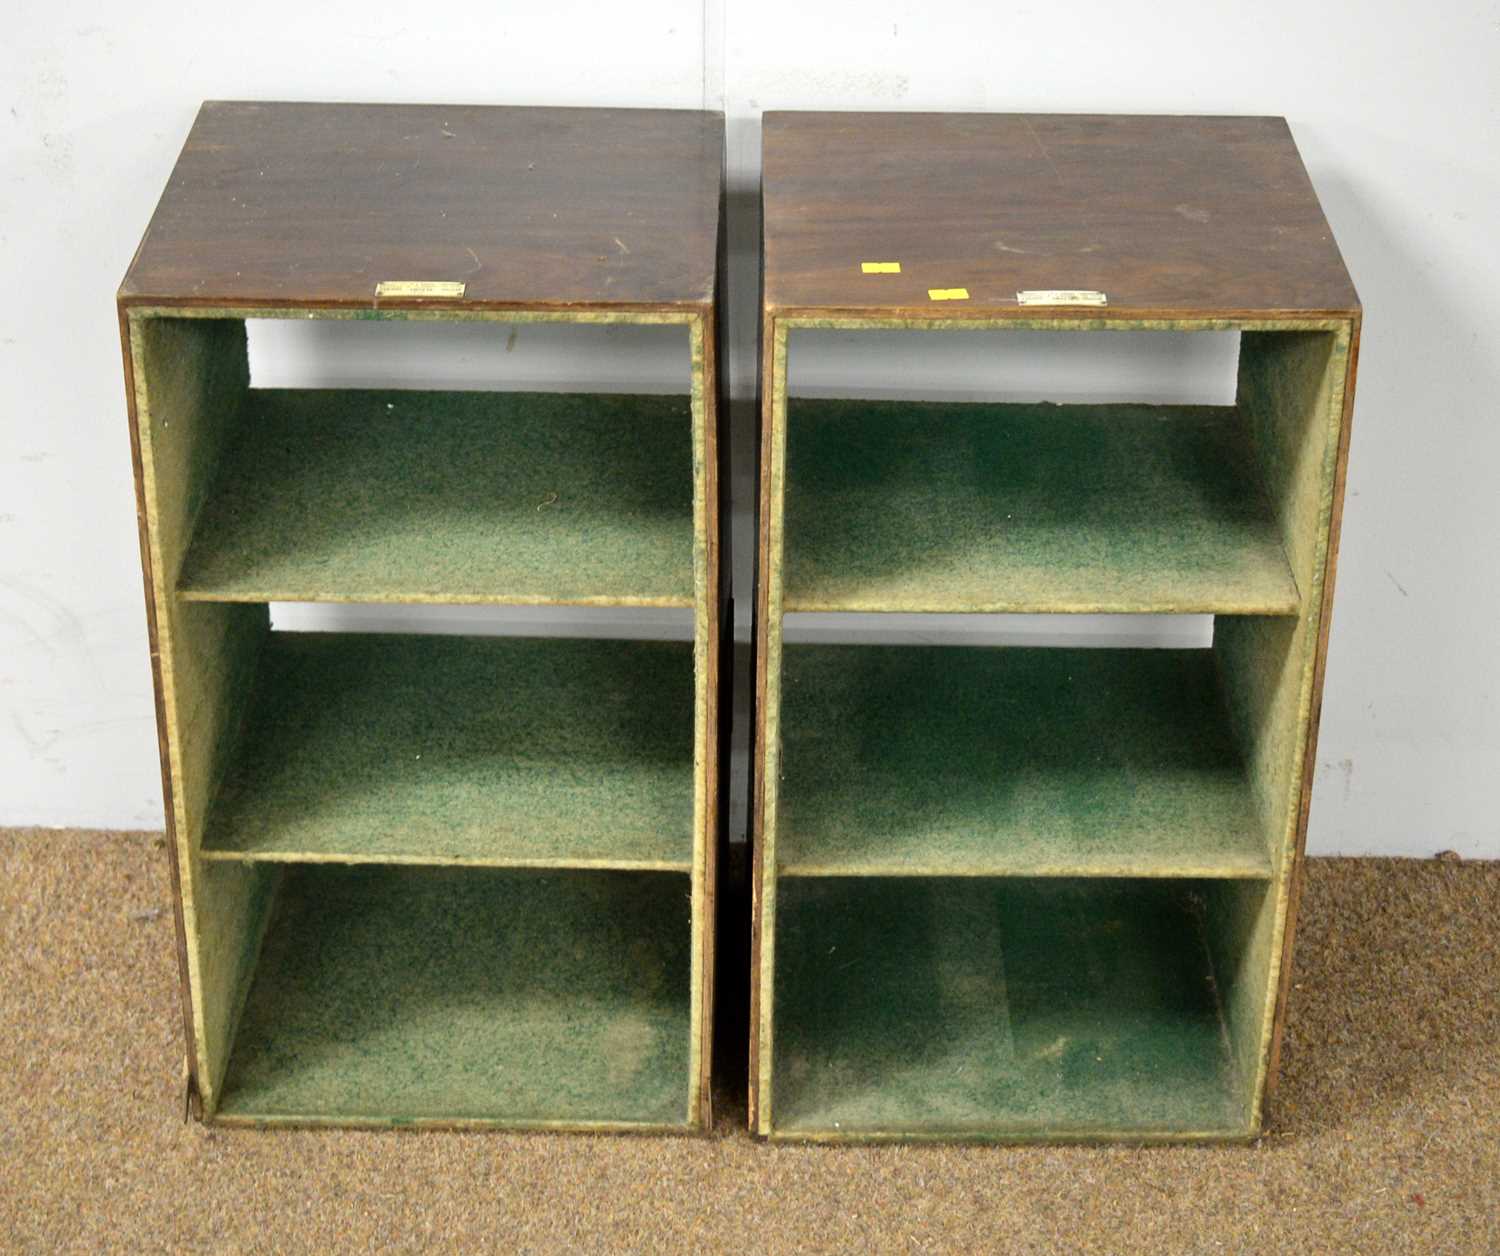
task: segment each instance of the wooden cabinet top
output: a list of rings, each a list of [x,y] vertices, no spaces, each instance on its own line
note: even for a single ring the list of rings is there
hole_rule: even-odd
[[[769,112],[763,120],[765,303],[778,311],[846,311],[855,316],[974,316],[1103,314],[1148,317],[1263,317],[1355,314],[1359,301],[1284,118],[894,113]],[[1092,290],[1106,294],[1103,310],[1021,306],[1017,293],[1038,290]],[[900,272],[864,272],[865,263],[900,263]]]
[[[562,308],[698,307],[713,300],[723,156],[723,119],[716,113],[668,110],[211,102],[203,105],[119,293],[122,302],[219,306],[410,306],[411,300],[375,298],[378,283],[464,283],[463,301],[422,301],[423,306]]]

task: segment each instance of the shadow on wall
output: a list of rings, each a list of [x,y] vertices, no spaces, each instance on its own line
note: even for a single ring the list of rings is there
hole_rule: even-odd
[[[1500,461],[1500,426],[1493,421],[1500,374],[1482,323],[1483,303],[1439,279],[1443,268],[1418,251],[1428,239],[1403,230],[1376,197],[1336,172],[1314,171],[1314,182],[1365,308],[1347,491],[1309,848],[1316,853],[1458,849],[1468,855],[1496,855],[1493,835],[1459,830],[1464,817],[1490,813],[1486,792],[1500,744],[1493,676],[1493,624],[1500,613],[1500,586],[1491,540],[1495,532],[1493,469]],[[1413,814],[1391,791],[1416,799],[1427,826],[1424,832],[1393,831]]]

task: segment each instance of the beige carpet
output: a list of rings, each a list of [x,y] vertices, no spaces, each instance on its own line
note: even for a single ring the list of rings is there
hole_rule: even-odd
[[[1306,890],[1284,1073],[1271,1134],[1256,1147],[1131,1149],[910,1147],[803,1148],[761,1146],[742,1132],[743,1106],[736,1095],[721,1101],[719,1130],[708,1140],[483,1134],[217,1131],[182,1123],[180,1026],[164,853],[159,836],[0,830],[0,1245],[25,1250],[406,1250],[428,1247],[593,1251],[1500,1252],[1500,864],[1315,860]]]

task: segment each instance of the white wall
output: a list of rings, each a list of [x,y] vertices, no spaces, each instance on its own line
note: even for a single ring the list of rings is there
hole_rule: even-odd
[[[721,107],[729,113],[734,389],[742,399],[752,390],[759,112],[767,107],[1274,113],[1287,115],[1367,309],[1355,435],[1310,846],[1318,852],[1500,855],[1491,785],[1500,748],[1500,651],[1491,646],[1500,617],[1495,471],[1500,450],[1500,241],[1500,9],[1474,0],[1416,5],[1272,0],[1252,8],[1163,0],[1149,6],[1079,0],[1069,5],[911,4],[814,5],[720,0],[512,5],[461,0],[437,8],[381,3],[198,8],[140,0],[133,5],[31,4],[9,18],[0,58],[0,397],[0,823],[157,826],[161,812],[113,294],[201,98],[246,98]],[[524,332],[513,349],[443,340],[437,357],[390,362],[386,346],[260,339],[258,379],[362,368],[376,355],[391,382],[559,382],[555,346]],[[1177,346],[1086,363],[1088,380],[1137,378],[1165,352],[1210,394],[1228,377],[1222,350]],[[666,347],[614,339],[592,357],[606,384],[647,387],[678,369]],[[1032,383],[980,378],[961,386],[977,393],[1031,386],[1054,394],[1079,372],[1060,356]],[[807,386],[833,386],[846,346],[808,349]],[[869,389],[894,392],[911,383],[856,347]],[[738,412],[736,497],[747,504],[749,415]],[[1201,627],[1139,624],[1132,631],[1181,634]],[[1097,636],[1108,627],[1079,623],[1056,626]]]

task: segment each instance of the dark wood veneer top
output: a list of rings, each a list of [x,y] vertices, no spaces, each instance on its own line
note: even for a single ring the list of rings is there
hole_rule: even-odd
[[[723,151],[723,116],[697,111],[402,105],[209,102],[203,105],[119,293],[123,302],[214,305],[371,306],[381,281],[463,281],[467,290],[462,302],[379,301],[380,306],[433,305],[547,307],[699,307],[713,299]]]
[[[1284,118],[1224,117],[770,112],[763,119],[765,301],[771,309],[961,316],[1058,312],[1050,307],[1019,307],[1016,295],[1021,290],[1094,289],[1107,294],[1106,314],[1227,316],[1354,314],[1359,301]],[[864,261],[901,262],[901,274],[863,274]],[[969,300],[932,301],[928,289],[967,288]],[[1074,306],[1061,314],[1100,314]]]

